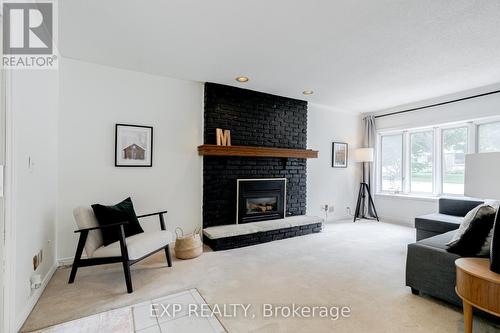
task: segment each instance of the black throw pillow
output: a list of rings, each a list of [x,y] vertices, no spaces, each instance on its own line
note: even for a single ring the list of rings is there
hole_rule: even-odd
[[[447,250],[452,253],[458,254],[462,256],[470,256],[474,257],[481,249],[485,241],[485,240],[493,226],[496,214],[496,210],[492,207],[486,204],[482,204],[470,211],[464,218],[464,220],[452,239],[452,241],[447,244],[449,246]]]
[[[500,208],[497,213],[493,231],[493,235],[492,239],[490,255],[490,270],[492,271],[500,274],[500,222],[499,218],[500,214]]]
[[[98,223],[102,226],[125,221],[128,222],[124,227],[125,236],[128,237],[144,232],[139,222],[135,212],[131,198],[130,197],[113,206],[106,206],[98,204],[91,205],[97,219]],[[104,246],[106,246],[119,240],[120,234],[120,228],[118,227],[101,228]]]

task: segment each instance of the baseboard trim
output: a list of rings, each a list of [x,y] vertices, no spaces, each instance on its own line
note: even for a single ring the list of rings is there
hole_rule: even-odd
[[[35,306],[46,287],[56,271],[58,266],[55,263],[50,269],[43,280],[40,288],[36,290],[30,298],[28,302],[23,309],[18,317],[15,322],[15,326],[16,328],[15,332],[19,332],[23,325]]]
[[[412,219],[403,219],[395,217],[383,216],[379,217],[379,219],[384,222],[400,225],[410,227],[414,227],[414,220]]]
[[[73,266],[72,265],[74,261],[74,256],[70,257],[62,258],[57,259],[57,261],[58,267],[71,266]],[[84,254],[83,253],[81,259],[87,259],[87,256]]]
[[[329,217],[326,219],[324,219],[324,223],[327,224],[340,222],[344,222],[347,220],[352,220],[353,218],[352,216],[348,215],[343,215],[341,216]]]

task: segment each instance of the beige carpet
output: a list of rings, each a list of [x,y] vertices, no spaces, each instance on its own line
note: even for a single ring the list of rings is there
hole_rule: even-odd
[[[58,323],[155,298],[189,288],[197,288],[209,304],[237,303],[250,303],[257,313],[256,318],[221,318],[220,320],[229,332],[463,332],[463,323],[461,311],[428,297],[413,296],[404,283],[406,244],[414,241],[414,229],[387,223],[365,222],[353,223],[346,221],[325,226],[323,233],[294,238],[245,248],[219,252],[208,252],[196,259],[188,261],[174,261],[174,268],[166,268],[165,259],[161,253],[136,266],[132,273],[135,291],[130,295],[126,293],[121,264],[80,269],[74,285],[67,285],[68,269],[58,269],[22,330],[30,331]],[[263,303],[312,305],[349,306],[352,312],[351,317],[334,321],[324,318],[304,319],[262,318],[259,310]],[[492,325],[480,320],[481,332],[496,332]]]
[[[164,332],[173,333],[177,332],[182,333],[226,333],[226,331],[217,319],[213,317],[201,317],[189,316],[188,305],[204,306],[208,305],[195,288],[181,292],[172,294],[162,298],[152,300],[113,310],[106,311],[101,313],[55,325],[45,329],[37,330],[36,333],[93,333],[97,332],[108,333],[159,333]],[[153,304],[155,304],[155,308],[159,310],[163,307],[169,309],[176,305],[184,305],[183,309],[175,312],[169,311],[167,316],[151,316],[151,309]]]

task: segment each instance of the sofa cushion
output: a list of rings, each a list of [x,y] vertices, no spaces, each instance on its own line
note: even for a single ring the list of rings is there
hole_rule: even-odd
[[[140,233],[130,237],[126,238],[127,249],[130,260],[134,260],[139,259],[159,249],[164,247],[173,241],[172,233],[163,229],[162,231]],[[92,257],[110,257],[121,256],[120,242],[118,241],[106,246],[101,247],[94,251]]]
[[[493,234],[491,243],[490,262],[490,267],[491,271],[495,272],[500,274],[500,208],[497,212],[493,229]]]
[[[415,228],[420,229],[431,231],[438,233],[444,233],[453,230],[457,229],[463,221],[463,217],[456,216],[437,213],[430,214],[424,215],[415,218]]]
[[[478,254],[478,256],[482,257],[486,257],[490,255],[491,246],[493,237],[494,229],[494,227],[492,227],[487,237]],[[485,203],[495,208],[496,212],[497,211],[496,215],[496,219],[498,219],[498,213],[500,205],[500,201],[496,200],[486,200]]]
[[[459,306],[461,305],[461,301],[455,291],[455,280],[456,274],[454,261],[461,256],[446,251],[446,244],[453,237],[454,231],[452,231],[425,239],[408,245],[406,269],[406,285],[425,293]]]
[[[91,206],[94,212],[98,222],[101,226],[123,222],[128,222],[124,226],[125,237],[128,237],[144,232],[137,218],[131,198],[130,197],[115,205],[111,206],[106,206],[98,204],[94,204]],[[104,246],[109,245],[114,242],[118,241],[120,237],[120,229],[117,227],[110,227],[101,229]]]
[[[464,198],[441,197],[439,200],[439,213],[442,214],[457,216],[463,217],[471,210],[485,201],[479,200],[481,199],[462,197]]]
[[[74,209],[73,213],[78,229],[84,229],[91,228],[99,226],[97,220],[93,211],[90,207],[85,207],[81,206]],[[100,230],[91,230],[88,234],[87,239],[85,245],[85,251],[88,257],[92,257],[95,250],[103,245],[102,234]]]
[[[452,230],[445,233],[418,241],[416,244],[418,244],[443,250],[447,250],[448,246],[446,244],[451,241],[456,231]]]

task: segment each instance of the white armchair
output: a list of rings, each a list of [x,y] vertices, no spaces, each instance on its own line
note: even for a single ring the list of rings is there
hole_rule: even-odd
[[[128,294],[133,292],[130,270],[130,266],[139,261],[161,250],[165,251],[168,267],[172,266],[169,243],[173,241],[173,237],[172,233],[166,230],[164,218],[165,211],[138,216],[136,218],[141,218],[158,215],[160,223],[160,230],[155,232],[146,232],[134,235],[126,238],[123,226],[128,223],[127,221],[101,226],[99,225],[92,209],[85,207],[77,207],[73,212],[78,228],[75,232],[80,234],[74,261],[70,275],[69,283],[73,283],[75,279],[78,268],[82,267],[122,262],[124,270]],[[101,228],[115,228],[120,236],[120,240],[103,247],[103,242]],[[84,248],[87,255],[87,259],[81,259]]]

